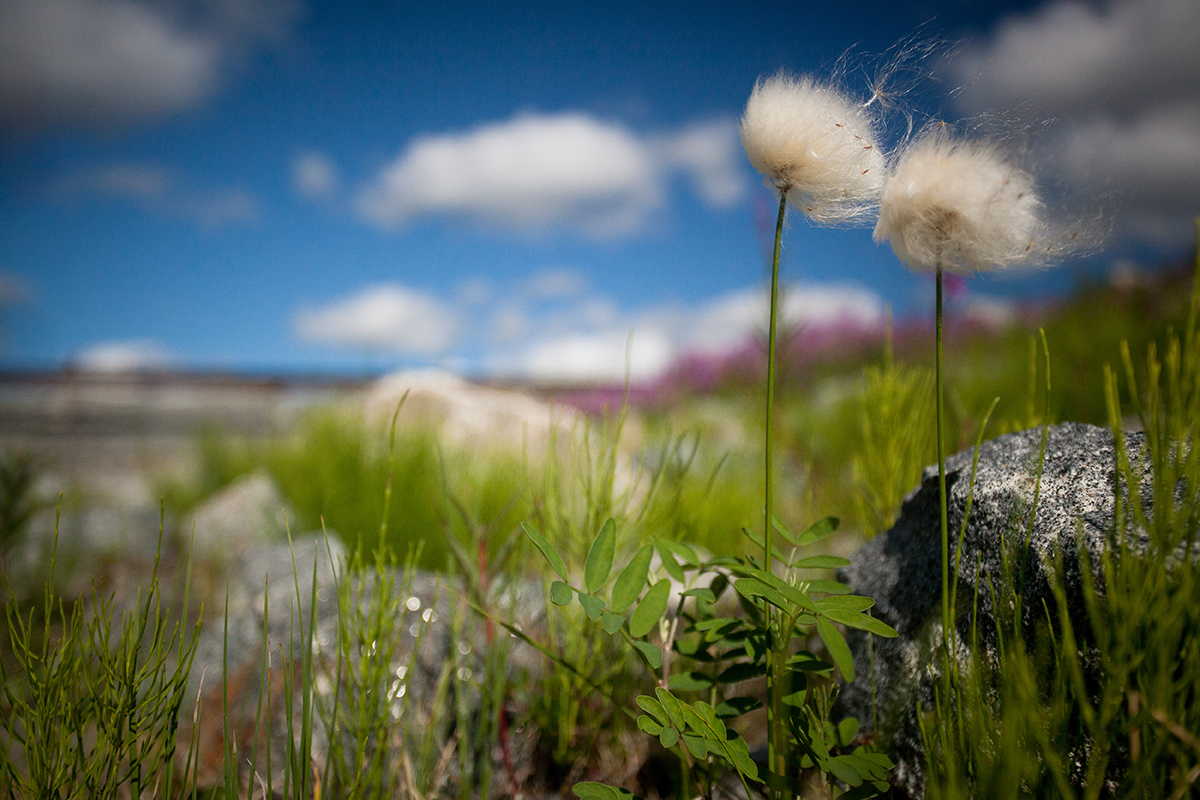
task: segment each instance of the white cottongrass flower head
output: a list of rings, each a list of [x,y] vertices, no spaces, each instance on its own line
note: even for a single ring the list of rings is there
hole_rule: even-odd
[[[888,172],[874,234],[875,242],[889,242],[899,259],[914,270],[965,274],[1048,263],[1061,249],[1048,244],[1045,205],[1036,192],[1033,174],[1018,166],[997,142],[957,138],[944,126],[938,126],[912,142],[896,158]]]
[[[787,195],[788,201],[802,209],[813,221],[832,224],[854,221],[870,213],[877,203],[884,184],[885,162],[875,122],[867,107],[830,85],[820,83],[809,76],[796,77],[784,72],[757,81],[741,119],[741,140],[751,164],[764,176],[765,182]]]

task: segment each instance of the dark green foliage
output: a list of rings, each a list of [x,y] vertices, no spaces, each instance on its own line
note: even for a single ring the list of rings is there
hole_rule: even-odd
[[[559,581],[566,606],[575,595],[589,618],[603,617],[605,634],[621,634],[657,680],[653,696],[639,695],[637,726],[681,759],[680,795],[709,794],[727,772],[736,776],[749,796],[751,783],[763,783],[785,797],[801,793],[813,773],[835,779],[855,797],[872,797],[886,790],[890,759],[868,747],[852,746],[859,725],[851,719],[836,727],[829,722],[830,699],[836,691],[834,664],[846,680],[853,680],[854,667],[848,647],[835,622],[886,636],[897,635],[889,627],[863,613],[872,605],[872,600],[828,591],[831,584],[805,582],[803,570],[843,565],[844,559],[799,556],[799,543],[811,544],[833,533],[838,521],[826,518],[796,537],[780,522],[777,528],[790,555],[780,557],[787,570],[786,579],[759,568],[755,559],[702,559],[687,544],[653,540],[664,569],[684,586],[673,619],[667,615],[672,581],[647,576],[647,548],[642,548],[621,572],[612,596],[634,608],[629,620],[592,594]],[[738,683],[766,675],[774,664],[778,670],[772,677],[786,684],[783,694],[786,738],[772,736],[773,763],[791,765],[786,771],[760,773],[744,739],[725,723],[762,706],[755,698],[731,694]],[[719,616],[715,605],[732,585],[746,614],[740,617]],[[625,796],[630,793],[587,781],[574,787],[580,798]],[[552,565],[563,563],[555,546],[528,524],[525,532]],[[819,633],[833,664],[820,661],[811,653],[793,648],[794,638],[804,646],[814,632]],[[610,519],[596,537],[590,552],[606,553],[615,530]],[[589,592],[596,592],[605,585],[589,557]],[[566,669],[576,670],[570,663],[544,650]],[[831,781],[830,792],[843,792]],[[625,602],[640,593],[641,601]]]

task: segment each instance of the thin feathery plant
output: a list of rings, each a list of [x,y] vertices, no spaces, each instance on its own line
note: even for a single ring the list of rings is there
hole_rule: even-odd
[[[5,602],[9,639],[18,672],[10,676],[0,662],[4,714],[0,714],[0,783],[7,798],[73,797],[117,798],[175,788],[174,762],[178,721],[199,631],[199,621],[189,634],[185,620],[172,621],[162,605],[159,571],[163,530],[161,520],[154,564],[147,586],[120,617],[118,634],[113,627],[116,600],[93,583],[90,610],[81,599],[69,605],[54,590],[59,521],[57,516],[39,627],[31,610],[23,615],[11,594]]]

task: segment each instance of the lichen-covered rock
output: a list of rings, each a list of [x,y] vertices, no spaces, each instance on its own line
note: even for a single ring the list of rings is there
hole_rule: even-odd
[[[952,583],[957,579],[959,599],[954,631],[960,658],[969,658],[964,644],[972,641],[973,607],[978,604],[978,640],[989,651],[995,640],[996,617],[991,586],[1008,575],[1023,588],[1025,622],[1032,625],[1033,615],[1044,613],[1042,600],[1052,602],[1050,571],[1062,552],[1062,579],[1072,615],[1082,615],[1079,549],[1082,545],[1095,564],[1108,545],[1108,532],[1113,528],[1116,482],[1114,438],[1108,429],[1070,422],[1050,427],[1038,481],[1042,428],[997,437],[981,445],[973,493],[970,486],[974,447],[946,459]],[[857,593],[876,600],[872,613],[898,631],[897,639],[868,638],[856,630],[847,632],[857,667],[857,680],[844,688],[836,710],[857,717],[867,731],[876,726],[897,762],[892,783],[913,797],[923,796],[925,777],[918,708],[930,709],[939,670],[935,654],[941,640],[942,563],[937,465],[926,468],[921,485],[907,497],[895,526],[863,547],[839,576]],[[971,494],[973,498],[957,571],[953,569],[959,533]],[[1126,434],[1129,452],[1137,454],[1143,448],[1144,434]]]

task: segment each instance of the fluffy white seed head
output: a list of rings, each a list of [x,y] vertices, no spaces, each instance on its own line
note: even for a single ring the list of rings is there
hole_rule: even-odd
[[[875,242],[889,242],[898,257],[912,269],[931,271],[939,266],[946,272],[965,274],[1047,262],[1055,249],[1047,247],[1043,204],[1035,191],[1033,175],[1008,160],[1001,148],[992,142],[956,139],[946,129],[935,129],[909,144],[890,169],[880,200],[880,214],[874,233]]]
[[[741,139],[750,162],[764,176],[767,183],[788,194],[788,200],[817,222],[834,223],[853,221],[869,213],[877,203],[884,181],[885,161],[873,120],[866,108],[832,87],[816,82],[809,76],[795,77],[783,72],[756,82],[741,121]]]

